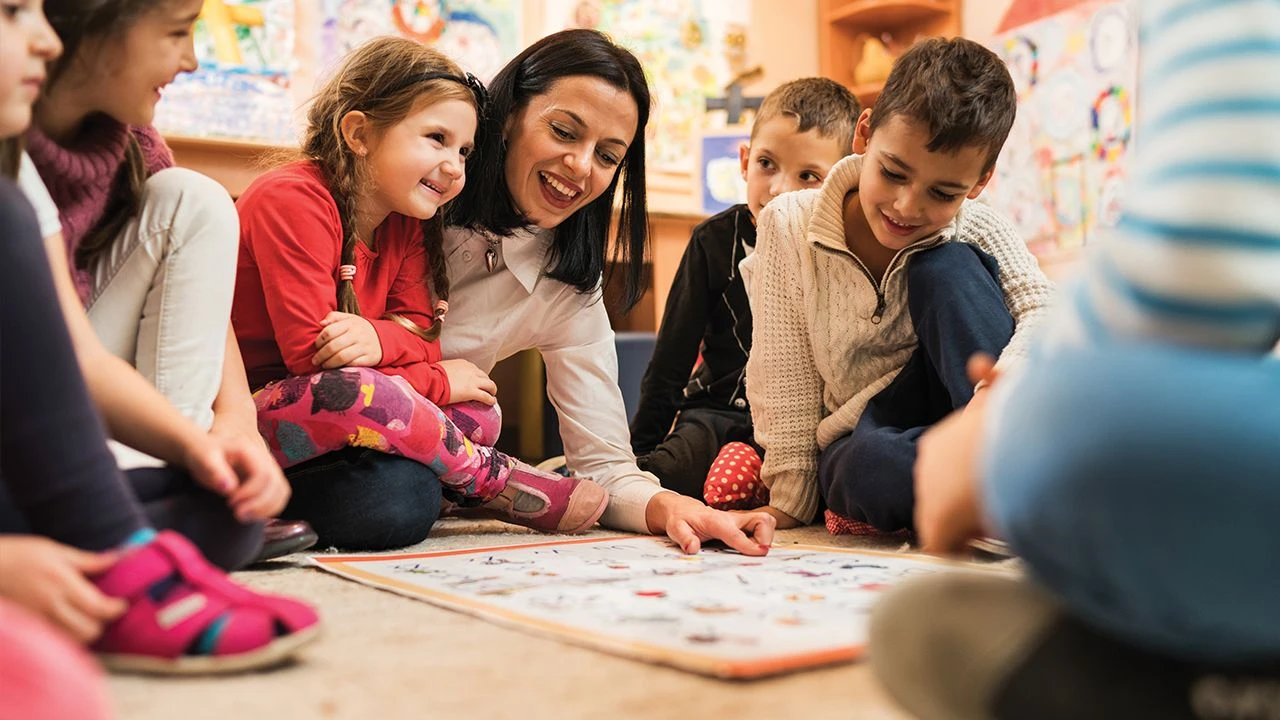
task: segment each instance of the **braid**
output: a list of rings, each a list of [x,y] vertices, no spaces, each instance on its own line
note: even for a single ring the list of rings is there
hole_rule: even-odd
[[[430,267],[431,287],[438,301],[448,301],[450,293],[450,286],[443,248],[443,220],[441,214],[437,214],[433,219],[423,222],[424,245]],[[434,322],[427,332],[431,341],[438,338],[442,329],[443,313],[435,312],[433,307]]]
[[[354,265],[357,239],[355,228],[357,192],[359,180],[359,169],[351,155],[341,146],[341,134],[338,127],[341,118],[333,117],[329,119],[333,126],[330,132],[310,132],[305,140],[303,154],[321,168],[337,207],[342,232],[341,265]],[[337,307],[341,312],[359,315],[360,311],[352,279],[339,279],[337,286]]]
[[[478,111],[483,102],[483,87],[440,53],[413,41],[396,37],[382,37],[371,40],[349,55],[315,98],[308,112],[308,125],[302,155],[320,169],[337,207],[342,230],[341,265],[355,265],[359,200],[363,190],[374,186],[366,161],[352,150],[344,136],[341,121],[351,112],[363,112],[373,132],[382,132],[427,103],[462,99]],[[443,218],[439,214],[421,223],[424,247],[431,265],[428,279],[438,300],[446,300],[450,289],[443,253]],[[338,311],[360,315],[353,281],[340,268],[337,286]],[[427,330],[403,315],[389,314],[382,317],[431,342],[440,335],[441,313],[437,314]]]

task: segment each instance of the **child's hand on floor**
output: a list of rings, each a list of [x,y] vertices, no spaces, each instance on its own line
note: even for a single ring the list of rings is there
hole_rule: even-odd
[[[358,315],[332,311],[321,322],[323,328],[314,342],[317,351],[312,359],[313,364],[323,369],[334,369],[344,367],[375,367],[381,362],[383,354],[377,332],[368,320]]]
[[[924,551],[945,553],[957,551],[970,539],[983,534],[983,513],[980,506],[978,452],[985,423],[988,393],[984,390],[977,393],[965,408],[955,411],[921,436],[914,468],[916,502],[915,525]],[[993,359],[985,355],[975,355],[968,363],[969,379],[976,383],[983,382],[988,389],[996,378]]]
[[[489,376],[468,360],[462,359],[441,360],[437,365],[447,376],[450,386],[449,405],[473,400],[492,405],[496,403],[496,385]]]
[[[0,537],[0,595],[49,620],[81,643],[90,643],[100,636],[105,625],[121,616],[128,607],[123,600],[105,595],[86,577],[104,572],[114,564],[117,558],[112,553],[91,553],[60,544],[43,537],[11,535]]]

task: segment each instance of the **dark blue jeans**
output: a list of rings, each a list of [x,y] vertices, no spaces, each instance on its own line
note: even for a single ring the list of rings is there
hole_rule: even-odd
[[[286,473],[293,490],[291,499],[281,518],[308,520],[319,537],[317,547],[336,547],[348,550],[380,551],[413,545],[425,539],[441,512],[442,490],[438,476],[427,467],[416,461],[363,448],[346,448],[289,468]]]
[[[997,261],[969,243],[952,242],[911,256],[907,266],[908,308],[919,343],[903,369],[885,389],[871,399],[852,432],[832,443],[820,454],[818,476],[823,500],[833,512],[869,523],[884,531],[913,527],[914,490],[913,471],[919,437],[925,430],[973,398],[973,386],[966,374],[967,358],[980,351],[997,357],[1012,337],[1014,323],[997,280]]]
[[[121,473],[106,445],[105,432],[85,386],[59,306],[35,216],[20,190],[0,179],[0,533],[34,533],[86,550],[105,550],[119,545],[132,533],[144,527],[176,530],[191,539],[213,563],[230,570],[252,561],[261,546],[262,524],[241,525],[221,498],[197,486],[185,472],[170,468],[145,468]]]

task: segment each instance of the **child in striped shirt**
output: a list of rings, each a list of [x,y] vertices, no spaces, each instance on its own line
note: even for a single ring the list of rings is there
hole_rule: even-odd
[[[922,439],[916,472],[917,526],[928,549],[949,550],[983,530],[1000,534],[1025,561],[1034,582],[995,577],[940,576],[886,597],[873,622],[871,657],[890,691],[921,717],[1256,718],[1280,715],[1280,571],[1280,530],[1280,364],[1272,353],[1280,335],[1280,120],[1280,2],[1259,0],[1151,0],[1141,5],[1142,101],[1129,198],[1116,234],[1098,247],[1030,357],[1016,374],[995,381],[989,402],[946,420]]]

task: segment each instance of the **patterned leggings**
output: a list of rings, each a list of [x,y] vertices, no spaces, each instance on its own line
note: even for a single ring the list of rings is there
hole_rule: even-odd
[[[466,498],[490,501],[504,489],[514,460],[490,446],[497,440],[501,424],[501,408],[476,402],[461,403],[440,408],[415,391],[405,379],[367,368],[341,368],[272,382],[254,394],[259,430],[277,461],[285,468],[349,446],[363,447],[416,460],[432,468],[446,488]]]

